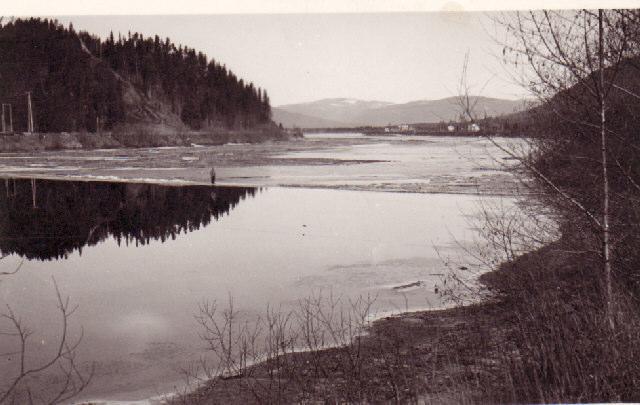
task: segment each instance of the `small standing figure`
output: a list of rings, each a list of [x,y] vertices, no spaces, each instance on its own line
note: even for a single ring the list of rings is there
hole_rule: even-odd
[[[214,168],[212,167],[210,171],[211,184],[215,184],[216,178],[216,173]]]

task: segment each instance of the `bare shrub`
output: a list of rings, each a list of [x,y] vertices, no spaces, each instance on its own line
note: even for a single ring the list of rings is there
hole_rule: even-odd
[[[300,300],[293,310],[283,311],[268,307],[263,315],[254,318],[236,309],[231,296],[225,309],[220,309],[215,302],[201,304],[196,319],[200,326],[201,337],[212,357],[184,371],[190,382],[197,381],[207,390],[215,385],[234,384],[237,393],[250,394],[246,400],[261,402],[279,402],[292,396],[302,399],[315,397],[339,399],[351,401],[364,401],[368,396],[368,382],[363,370],[367,359],[363,351],[362,339],[370,323],[369,318],[375,297],[361,297],[350,299],[330,294],[324,295],[320,292]]]
[[[29,403],[59,403],[67,401],[81,393],[89,384],[93,375],[93,366],[89,369],[83,368],[77,360],[77,350],[82,340],[82,334],[76,339],[72,340],[69,333],[69,321],[78,306],[72,306],[68,297],[63,297],[56,282],[52,279],[54,285],[57,301],[56,308],[60,317],[60,328],[58,342],[55,351],[46,359],[36,362],[30,358],[30,339],[34,333],[9,304],[5,312],[0,314],[6,329],[0,331],[0,337],[15,342],[14,349],[6,353],[1,353],[2,358],[8,359],[7,366],[16,370],[5,384],[0,385],[0,403],[16,404]],[[13,270],[0,273],[4,276],[14,274],[21,269],[21,264]]]

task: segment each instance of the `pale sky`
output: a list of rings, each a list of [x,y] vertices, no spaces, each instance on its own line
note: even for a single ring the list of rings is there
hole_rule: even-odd
[[[281,14],[118,16],[97,16],[55,17],[66,26],[71,21],[77,30],[85,30],[105,38],[112,29],[116,37],[118,33],[139,32],[147,36],[169,37],[174,43],[189,46],[226,65],[240,77],[266,89],[274,106],[337,97],[396,102],[405,102],[421,99],[437,99],[455,95],[466,50],[470,51],[469,81],[478,93],[485,96],[518,99],[527,93],[512,81],[497,57],[502,51],[489,34],[496,28],[485,13],[463,13],[389,13],[367,14]]]

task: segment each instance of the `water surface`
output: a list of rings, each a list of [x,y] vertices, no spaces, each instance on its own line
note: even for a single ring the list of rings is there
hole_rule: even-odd
[[[270,178],[310,176],[300,184],[315,188],[178,186],[132,183],[7,179],[0,189],[0,250],[4,257],[1,272],[23,263],[20,271],[0,281],[0,304],[10,304],[34,331],[33,361],[50,351],[56,340],[59,325],[52,279],[79,306],[72,320],[72,334],[79,335],[81,326],[85,334],[78,358],[96,364],[96,377],[82,398],[133,400],[171,391],[179,378],[179,369],[203,354],[194,315],[203,299],[225,302],[230,295],[246,317],[264,312],[266,306],[294,309],[298,300],[322,290],[350,297],[369,294],[378,296],[373,313],[440,306],[442,302],[433,289],[447,271],[446,258],[464,259],[460,245],[468,245],[477,233],[468,221],[479,213],[479,202],[501,198],[468,194],[393,193],[376,191],[375,184],[387,182],[397,185],[430,180],[427,174],[440,173],[459,179],[476,172],[467,160],[459,160],[454,147],[447,155],[445,143],[432,140],[405,141],[357,138],[358,144],[343,144],[314,148],[306,147],[282,154],[289,161],[303,160],[302,165],[271,166],[269,174],[285,171]],[[348,161],[356,158],[371,162],[323,167],[314,178],[311,162],[331,156]],[[340,189],[347,181],[366,185],[361,191]],[[12,349],[12,341],[0,338],[0,353]],[[481,148],[472,149],[482,161]],[[397,288],[418,283],[418,288]],[[1,373],[11,373],[11,367],[5,367]],[[457,146],[471,147],[465,141]]]

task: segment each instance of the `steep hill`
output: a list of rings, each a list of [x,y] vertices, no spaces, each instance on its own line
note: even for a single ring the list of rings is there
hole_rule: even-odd
[[[11,20],[0,28],[0,101],[12,104],[14,132],[27,131],[27,93],[31,94],[35,132],[64,132],[141,131],[176,133],[199,131],[242,130],[268,127],[273,129],[269,99],[265,91],[237,77],[223,65],[190,48],[175,45],[168,39],[146,38],[136,33],[115,39],[112,33],[105,41],[86,32],[76,32],[72,26],[63,27],[54,20],[32,18]]]
[[[292,104],[277,107],[278,114],[274,115],[275,121],[279,122],[277,118],[283,116],[283,112],[301,114],[314,120],[302,121],[303,116],[296,122],[298,126],[310,128],[325,127],[322,121],[317,123],[317,119],[335,121],[334,127],[341,126],[345,127],[395,125],[406,123],[428,123],[455,120],[459,118],[460,111],[455,97],[436,100],[422,100],[399,104],[375,101],[366,101],[350,99],[326,99],[308,103]],[[489,117],[512,113],[523,109],[523,100],[511,100],[483,97],[476,97],[476,114],[481,117]],[[285,120],[282,125],[287,125]]]

